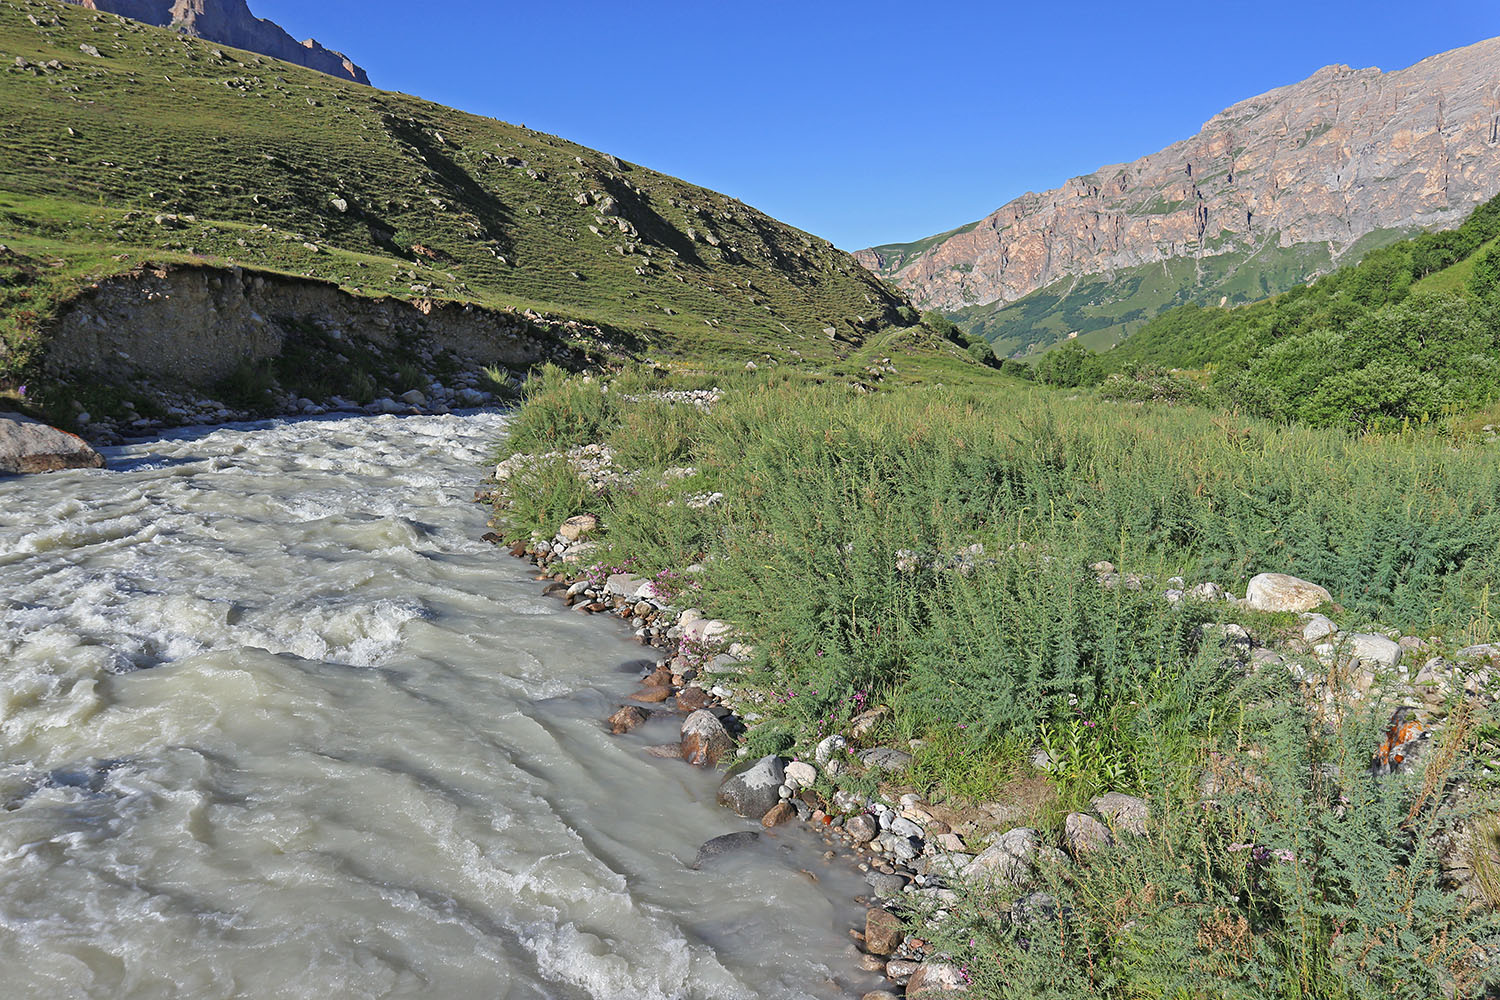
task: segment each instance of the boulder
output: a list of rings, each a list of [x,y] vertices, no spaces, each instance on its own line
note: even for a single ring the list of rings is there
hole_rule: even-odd
[[[744,817],[758,820],[780,801],[779,789],[785,779],[784,764],[779,757],[772,755],[760,759],[745,769],[730,773],[720,786],[717,797],[719,804],[727,807]]]
[[[587,535],[598,530],[600,523],[597,516],[585,513],[571,516],[559,527],[557,535],[569,543],[578,541]]]
[[[887,956],[895,952],[905,938],[905,931],[901,921],[888,910],[878,907],[872,907],[867,910],[865,925],[865,948],[872,955]]]
[[[427,396],[418,389],[413,389],[405,392],[400,396],[400,400],[409,405],[419,407],[425,407],[427,404]]]
[[[913,760],[912,756],[905,752],[886,747],[875,747],[860,751],[857,756],[861,763],[868,767],[892,773],[906,770],[911,764]]]
[[[1036,830],[1025,828],[1016,828],[1002,835],[988,848],[977,856],[963,870],[964,877],[971,879],[1002,879],[1021,885],[1031,875],[1031,861],[1041,845],[1040,837]]]
[[[739,832],[716,837],[704,843],[700,848],[694,861],[688,866],[695,870],[700,869],[704,863],[728,853],[750,847],[758,842],[760,834],[755,832]]]
[[[716,766],[725,755],[732,751],[734,744],[723,724],[713,713],[705,709],[699,709],[688,715],[681,727],[681,758],[694,766],[708,767]]]
[[[1259,574],[1250,580],[1246,592],[1246,604],[1256,610],[1271,612],[1308,612],[1321,605],[1332,601],[1331,594],[1321,586],[1289,575],[1276,573]]]
[[[648,717],[646,712],[635,706],[624,706],[608,719],[612,734],[619,735],[629,732],[644,723]]]
[[[966,977],[960,968],[950,963],[931,961],[924,963],[912,976],[907,985],[906,994],[907,1000],[916,1000],[948,994],[963,994],[968,992]]]
[[[1484,659],[1495,659],[1500,658],[1500,644],[1482,644],[1468,646],[1457,651],[1454,657],[1461,660]]]
[[[1081,813],[1070,813],[1065,820],[1065,837],[1068,845],[1075,855],[1086,854],[1111,843],[1113,839],[1109,829],[1094,817]]]
[[[791,802],[784,800],[779,802],[768,811],[761,820],[762,824],[765,828],[770,829],[790,821],[796,816],[796,811]]]
[[[1332,620],[1321,614],[1311,614],[1306,617],[1302,633],[1303,641],[1311,645],[1319,642],[1335,634],[1339,631],[1337,626]]]
[[[879,832],[878,823],[867,814],[861,813],[848,819],[845,824],[845,830],[856,844],[864,844],[874,839]]]
[[[78,436],[18,414],[0,415],[0,474],[29,474],[80,468],[102,468],[105,464],[103,457]]]
[[[817,779],[817,769],[811,764],[800,761],[792,761],[785,768],[787,786],[794,792],[814,785]]]
[[[1090,804],[1092,809],[1106,820],[1112,828],[1118,830],[1122,829],[1138,836],[1144,836],[1149,815],[1149,804],[1140,798],[1116,792],[1109,792],[1094,798]]]
[[[1351,661],[1375,668],[1393,668],[1401,659],[1401,649],[1397,642],[1383,635],[1370,633],[1350,635],[1343,646],[1343,650]]]

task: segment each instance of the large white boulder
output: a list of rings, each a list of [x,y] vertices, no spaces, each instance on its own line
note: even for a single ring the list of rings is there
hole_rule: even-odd
[[[1270,612],[1306,612],[1332,600],[1331,593],[1321,586],[1289,575],[1276,573],[1263,573],[1251,579],[1247,587],[1245,603],[1253,609]]]

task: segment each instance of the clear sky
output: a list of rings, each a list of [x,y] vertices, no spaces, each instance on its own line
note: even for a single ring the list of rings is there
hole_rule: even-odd
[[[1500,35],[1500,5],[1491,0],[1328,0],[1036,2],[836,0],[526,0],[249,0],[253,12],[345,52],[366,68],[375,84],[554,134],[726,193],[847,249],[921,238],[980,218],[1015,196],[1151,152],[1192,134],[1212,115],[1238,100],[1302,79],[1328,63],[1400,69],[1430,55]]]

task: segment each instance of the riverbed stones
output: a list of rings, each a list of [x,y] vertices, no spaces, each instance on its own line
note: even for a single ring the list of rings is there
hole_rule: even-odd
[[[1277,573],[1263,573],[1252,578],[1247,587],[1245,601],[1252,609],[1270,612],[1308,612],[1321,605],[1332,601],[1331,593],[1321,586],[1289,575]]]
[[[748,848],[756,844],[760,837],[760,833],[747,831],[728,834],[713,838],[701,845],[694,861],[688,866],[695,870],[700,869],[705,863],[729,853]]]
[[[648,704],[658,704],[669,699],[672,694],[670,688],[648,686],[629,696],[630,700]]]
[[[608,722],[612,733],[616,735],[627,733],[644,723],[648,717],[644,710],[635,706],[623,706],[613,715],[609,718]]]
[[[785,781],[784,764],[778,756],[770,755],[760,759],[743,770],[731,773],[721,784],[717,797],[718,802],[746,818],[759,819],[780,801],[779,788]]]
[[[0,474],[30,474],[81,468],[102,468],[105,464],[104,458],[80,437],[19,414],[0,415]]]
[[[681,755],[683,760],[696,766],[705,767],[717,766],[720,761],[733,750],[733,741],[719,718],[712,712],[706,709],[699,709],[692,712],[684,721],[681,728]],[[764,814],[767,810],[761,810],[757,817]]]
[[[905,931],[901,921],[892,912],[880,907],[871,907],[867,910],[864,933],[866,949],[870,954],[880,956],[889,956],[899,948],[905,937]]]
[[[790,801],[784,800],[779,802],[768,811],[762,818],[762,825],[768,829],[774,828],[790,821],[796,817],[796,810]]]
[[[1138,836],[1144,836],[1149,815],[1149,805],[1144,799],[1112,791],[1097,797],[1091,801],[1090,806],[1097,814],[1103,817],[1114,830],[1122,830]]]

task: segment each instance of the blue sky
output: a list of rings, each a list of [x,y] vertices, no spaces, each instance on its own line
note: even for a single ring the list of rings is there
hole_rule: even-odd
[[[1488,0],[1406,2],[1323,0],[1021,3],[941,0],[920,3],[763,0],[742,4],[712,0],[530,0],[526,3],[384,0],[250,0],[252,11],[349,54],[367,69],[376,85],[546,131],[727,193],[850,250],[873,244],[916,239],[978,219],[1026,190],[1043,190],[1103,165],[1133,159],[1193,134],[1214,113],[1239,100],[1303,78],[1331,63],[1399,69],[1434,54],[1500,34],[1500,7]]]

